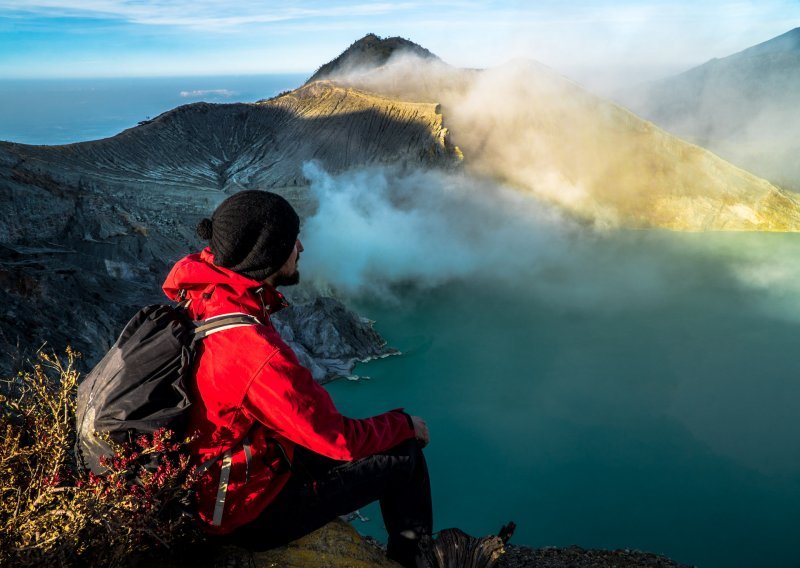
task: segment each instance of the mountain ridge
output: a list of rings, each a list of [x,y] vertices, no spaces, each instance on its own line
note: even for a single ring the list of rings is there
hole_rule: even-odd
[[[24,195],[23,186],[30,185],[49,192],[83,191],[92,194],[125,195],[125,201],[145,211],[150,210],[154,195],[157,202],[173,200],[192,211],[208,209],[231,192],[249,188],[288,188],[289,193],[307,183],[302,173],[302,162],[315,159],[331,172],[380,163],[406,163],[428,167],[446,166],[457,160],[455,149],[450,145],[435,104],[394,101],[360,94],[322,81],[294,90],[292,94],[258,104],[223,104],[193,103],[165,112],[149,122],[106,139],[58,146],[35,146],[0,142],[0,178],[13,195]],[[0,232],[0,239],[15,240],[15,230],[24,239],[26,222],[12,220]],[[52,219],[53,227],[64,226],[56,219]]]
[[[800,26],[782,34],[736,53],[727,57],[733,57],[739,55],[758,55],[770,53],[784,53],[789,52],[800,53]]]
[[[800,129],[800,114],[795,111],[800,96],[800,27],[781,35],[726,57],[712,60],[681,73],[618,95],[617,100],[638,114],[681,137],[706,148],[737,165],[790,190],[800,191],[800,163],[795,159],[800,150],[800,139],[795,135]]]

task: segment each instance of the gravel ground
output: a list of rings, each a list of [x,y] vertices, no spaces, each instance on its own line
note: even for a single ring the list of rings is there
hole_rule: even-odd
[[[520,568],[524,567],[541,568],[692,568],[687,565],[679,564],[663,556],[645,552],[629,550],[589,550],[574,546],[563,548],[552,547],[535,549],[509,544],[506,547],[507,553],[496,563],[495,568]]]
[[[563,547],[548,547],[535,549],[520,545],[509,544],[505,546],[506,551],[491,568],[697,568],[692,566],[678,563],[666,557],[652,553],[633,550],[607,550],[585,549],[577,546]],[[367,535],[363,541],[373,546],[379,548],[385,552],[385,544]]]

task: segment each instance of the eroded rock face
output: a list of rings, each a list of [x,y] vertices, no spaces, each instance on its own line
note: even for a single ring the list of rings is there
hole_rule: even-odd
[[[167,301],[159,292],[158,282],[162,264],[150,257],[136,258],[134,250],[127,250],[127,245],[135,243],[132,239],[123,241],[116,246],[110,243],[89,243],[77,249],[66,242],[60,247],[53,243],[47,246],[27,247],[0,244],[0,296],[3,300],[0,321],[0,373],[7,377],[23,367],[23,363],[40,347],[61,352],[68,343],[84,355],[86,364],[92,364],[109,348],[127,320],[142,306]]]
[[[253,104],[216,104],[198,103],[179,107],[109,139],[58,146],[33,146],[0,142],[0,181],[5,189],[0,207],[16,209],[21,217],[0,238],[14,240],[25,235],[25,221],[31,208],[41,208],[38,218],[44,220],[51,209],[61,210],[62,216],[52,214],[52,231],[57,234],[71,216],[63,208],[73,209],[77,193],[83,199],[94,194],[111,197],[119,215],[141,222],[144,229],[154,221],[169,222],[170,215],[159,215],[179,206],[201,212],[211,209],[226,195],[244,189],[296,188],[307,185],[301,169],[304,162],[315,159],[330,173],[373,164],[399,163],[429,167],[446,165],[455,159],[455,150],[450,146],[435,104],[405,102],[362,93],[319,81],[280,97]]]

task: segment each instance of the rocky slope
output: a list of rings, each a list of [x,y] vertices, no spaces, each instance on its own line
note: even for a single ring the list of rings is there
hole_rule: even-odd
[[[669,131],[710,149],[724,158],[756,174],[795,191],[800,191],[800,163],[796,158],[800,150],[800,114],[796,111],[800,96],[800,27],[780,36],[727,57],[713,60],[675,76],[618,95],[618,99],[625,105]]]
[[[356,363],[396,354],[396,350],[386,346],[386,341],[371,327],[373,323],[347,310],[341,302],[329,297],[318,297],[312,301],[296,305],[277,313],[271,320],[283,338],[293,349],[301,363],[309,369],[316,380],[323,383],[339,377],[358,378],[351,375]]]
[[[618,106],[593,95],[544,66],[535,62],[517,61],[499,68],[480,71],[455,69],[438,60],[407,55],[382,62],[376,58],[371,66],[363,60],[357,73],[349,68],[329,71],[328,77],[336,83],[395,98],[439,102],[454,144],[463,152],[465,168],[472,173],[512,184],[593,223],[608,226],[636,228],[664,228],[689,231],[722,230],[797,231],[800,227],[800,199],[793,193],[787,192],[729,163],[710,152],[674,136]]]

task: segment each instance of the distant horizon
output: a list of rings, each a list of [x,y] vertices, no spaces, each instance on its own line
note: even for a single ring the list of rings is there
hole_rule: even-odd
[[[306,70],[308,71],[288,72],[265,72],[243,73],[218,73],[196,74],[152,75],[130,75],[108,76],[95,75],[93,76],[58,76],[36,77],[0,77],[0,82],[9,81],[56,81],[107,80],[148,79],[212,78],[217,77],[223,78],[250,77],[283,76],[290,76],[294,75],[311,77],[315,70]]]
[[[234,76],[216,75],[172,77],[52,78],[0,79],[0,140],[37,145],[54,145],[97,140],[115,135],[128,128],[184,105],[201,102],[220,104],[250,104],[298,87],[309,77],[310,73],[297,74],[279,73]]]
[[[618,0],[577,0],[566,5],[552,1],[493,0],[479,3],[470,0],[410,1],[397,3],[302,0],[296,2],[252,1],[223,6],[211,0],[151,0],[140,2],[117,0],[0,0],[0,75],[7,79],[75,79],[273,75],[311,73],[369,32],[384,37],[400,36],[419,44],[455,67],[490,68],[518,58],[533,59],[588,87],[603,89],[667,76],[737,52],[800,27],[800,3],[793,0],[681,2]]]

